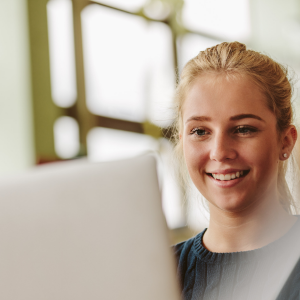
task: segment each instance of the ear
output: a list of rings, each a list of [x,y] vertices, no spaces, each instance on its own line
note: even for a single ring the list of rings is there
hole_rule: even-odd
[[[282,134],[282,148],[280,154],[280,160],[285,160],[290,156],[295,144],[297,140],[297,131],[295,126],[294,125],[290,125]]]
[[[179,136],[179,140],[182,140],[182,134],[180,132]]]

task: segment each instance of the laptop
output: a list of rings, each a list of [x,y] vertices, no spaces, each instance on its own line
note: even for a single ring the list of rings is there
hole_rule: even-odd
[[[168,231],[162,209],[156,169],[156,160],[153,155],[144,155],[134,158],[110,162],[92,163],[84,160],[55,163],[35,168],[29,172],[0,181],[0,290],[2,299],[25,300],[148,300],[180,300],[180,294],[176,276],[175,259],[169,244]]]

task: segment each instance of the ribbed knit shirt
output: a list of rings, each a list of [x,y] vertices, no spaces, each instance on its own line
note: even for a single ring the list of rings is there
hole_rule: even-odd
[[[178,261],[178,276],[182,289],[183,299],[188,300],[206,300],[210,299],[215,300],[256,300],[260,299],[264,300],[268,299],[287,300],[300,300],[300,264],[299,260],[300,254],[300,217],[289,231],[282,237],[264,247],[255,250],[249,251],[229,253],[217,253],[211,252],[203,246],[202,239],[206,229],[193,238],[174,246],[174,250]],[[289,263],[292,267],[288,268]],[[294,263],[290,262],[294,259]]]

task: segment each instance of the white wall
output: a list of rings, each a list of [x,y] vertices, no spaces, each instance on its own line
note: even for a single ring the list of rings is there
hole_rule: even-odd
[[[257,50],[270,55],[277,60],[281,61],[283,63],[293,64],[297,67],[299,67],[300,55],[300,4],[299,0],[249,0],[251,12],[251,27],[252,35],[251,46]]]
[[[251,47],[256,50],[271,56],[274,59],[285,65],[289,66],[294,80],[295,86],[294,95],[295,121],[300,129],[300,0],[249,0],[251,12],[251,26],[252,32]]]
[[[30,70],[29,55],[28,36],[27,13],[26,0],[0,0],[0,177],[23,170],[34,164],[34,154],[31,105],[30,84]]]

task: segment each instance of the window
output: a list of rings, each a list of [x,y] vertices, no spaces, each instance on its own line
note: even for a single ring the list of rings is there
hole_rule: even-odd
[[[247,41],[250,35],[249,6],[248,0],[213,1],[195,0],[183,0],[172,3],[166,0],[101,0],[97,1],[45,0],[47,7],[50,62],[52,106],[40,105],[47,97],[47,89],[41,87],[47,75],[47,69],[42,80],[37,73],[34,83],[40,94],[35,100],[39,115],[35,118],[37,131],[37,156],[42,157],[47,145],[52,145],[57,156],[61,158],[72,158],[83,154],[95,161],[123,158],[152,149],[161,153],[160,176],[162,180],[163,205],[169,228],[181,227],[185,222],[185,213],[182,199],[184,194],[175,178],[171,159],[172,145],[168,139],[164,138],[162,132],[167,132],[172,123],[172,101],[177,75],[188,60],[197,55],[199,51],[225,40],[240,40]],[[198,230],[202,225],[194,225],[197,217],[191,201],[187,209],[189,225]],[[32,36],[36,35],[36,42],[40,42],[43,36],[38,31],[31,31]],[[52,127],[52,135],[44,133],[49,123]],[[33,63],[40,64],[40,57],[32,55]],[[35,15],[41,18],[42,8],[38,11],[35,5]],[[40,112],[45,109],[42,118]],[[44,98],[40,92],[44,90]]]

